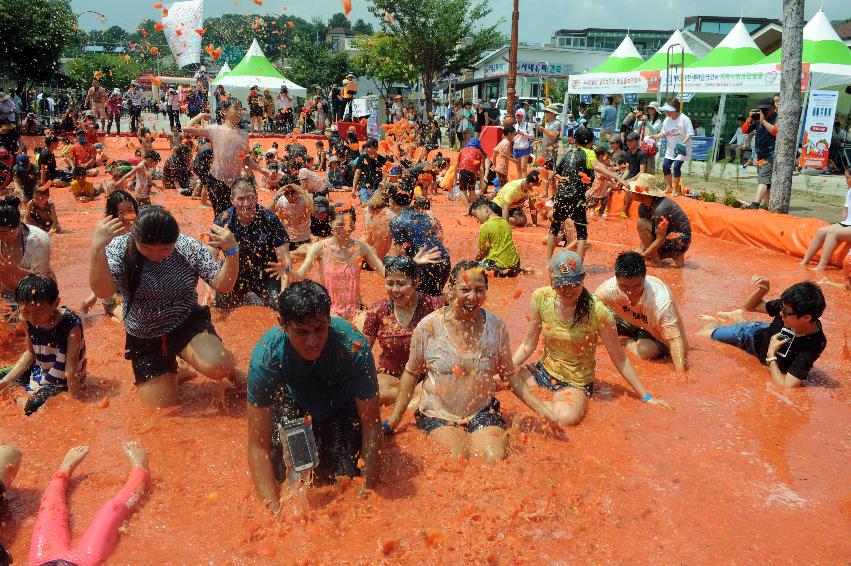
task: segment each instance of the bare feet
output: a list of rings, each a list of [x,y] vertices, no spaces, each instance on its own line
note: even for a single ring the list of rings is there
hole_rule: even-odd
[[[736,322],[744,322],[745,320],[742,309],[735,309],[730,311],[720,311],[716,313],[716,317],[723,319]]]
[[[60,466],[60,471],[66,472],[69,476],[72,475],[76,467],[80,464],[90,451],[90,447],[85,445],[72,448],[67,452]]]
[[[697,333],[698,336],[710,338],[713,332],[719,326],[715,323],[710,323],[699,330]]]
[[[140,441],[136,440],[132,440],[124,443],[122,446],[131,464],[135,468],[141,468],[147,470],[149,469],[147,453]]]

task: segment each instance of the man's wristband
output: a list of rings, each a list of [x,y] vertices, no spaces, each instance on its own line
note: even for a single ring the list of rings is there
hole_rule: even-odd
[[[771,356],[773,357],[767,357],[766,360],[766,364],[770,364],[771,362],[775,362],[777,361],[777,357],[775,356]]]
[[[644,402],[646,402],[652,399],[653,398],[651,394],[647,393],[640,399]]]
[[[229,257],[238,254],[240,250],[238,245],[224,252],[224,257]]]

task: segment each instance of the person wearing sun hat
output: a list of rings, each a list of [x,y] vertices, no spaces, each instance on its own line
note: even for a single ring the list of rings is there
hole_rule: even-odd
[[[656,186],[656,177],[650,174],[642,173],[628,183],[627,189],[632,195],[633,200],[640,202],[637,227],[640,240],[640,253],[653,267],[663,267],[663,260],[672,259],[676,267],[683,267],[685,254],[690,247],[691,239],[691,228],[689,219],[684,210],[673,200],[666,197],[664,192]]]
[[[672,191],[674,196],[679,196],[681,192],[681,170],[684,163],[692,158],[691,138],[695,133],[690,118],[681,112],[680,100],[671,97],[661,109],[667,116],[663,122],[661,131],[651,136],[652,139],[666,138],[666,148],[663,163],[663,167],[666,189]]]
[[[550,285],[535,290],[532,294],[529,323],[525,338],[513,354],[513,361],[521,380],[536,385],[536,395],[552,397],[544,402],[547,410],[540,415],[563,426],[576,425],[584,418],[595,384],[596,348],[598,341],[602,341],[614,365],[642,401],[669,408],[665,401],[653,397],[643,386],[636,372],[620,343],[612,312],[584,286],[586,274],[581,256],[569,250],[562,250],[553,255],[549,262]],[[543,332],[544,346],[540,361],[529,364],[525,363],[536,350]]]

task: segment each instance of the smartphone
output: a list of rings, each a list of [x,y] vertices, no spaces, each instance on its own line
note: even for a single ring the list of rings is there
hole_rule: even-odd
[[[796,336],[794,331],[785,327],[780,330],[780,335],[788,339],[788,341],[780,347],[777,351],[775,355],[781,357],[786,357],[788,354],[795,337]]]
[[[298,472],[313,468],[318,464],[318,452],[311,424],[302,419],[292,419],[278,425],[284,451],[285,463],[294,471]]]

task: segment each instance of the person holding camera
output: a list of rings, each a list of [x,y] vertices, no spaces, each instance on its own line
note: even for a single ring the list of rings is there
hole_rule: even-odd
[[[754,356],[770,369],[771,376],[775,383],[783,387],[800,387],[808,378],[809,371],[825,349],[826,339],[819,319],[826,307],[824,296],[818,285],[808,281],[797,283],[784,290],[779,299],[768,301],[763,300],[770,290],[770,281],[765,277],[754,275],[750,281],[755,288],[742,304],[742,311],[766,313],[774,319],[771,323],[740,320],[737,324],[722,326],[711,324],[703,328],[698,334],[713,340],[736,346]]]
[[[257,495],[277,516],[281,511],[279,493],[285,478],[292,486],[295,471],[314,467],[317,479],[329,484],[340,476],[363,477],[362,491],[375,488],[378,478],[378,462],[381,433],[378,379],[373,354],[366,337],[343,319],[331,316],[331,299],[324,286],[309,280],[294,283],[281,293],[278,305],[278,325],[267,331],[252,351],[247,387],[249,447],[247,460]],[[284,439],[276,428],[279,424],[288,430],[308,421],[311,425],[317,451],[312,458],[288,432]]]
[[[742,126],[742,133],[747,134],[753,132],[755,137],[755,149],[756,155],[753,159],[757,167],[757,176],[758,186],[755,200],[744,208],[753,209],[759,209],[763,202],[768,203],[769,199],[775,153],[776,136],[778,131],[776,107],[773,98],[763,98],[756,109],[751,110],[748,118]]]

